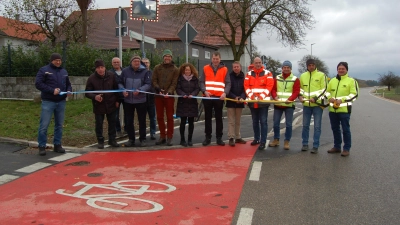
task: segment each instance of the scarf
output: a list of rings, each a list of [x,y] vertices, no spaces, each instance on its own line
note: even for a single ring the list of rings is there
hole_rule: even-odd
[[[183,74],[183,76],[185,79],[185,80],[189,81],[193,78],[193,74],[189,75],[190,76]]]

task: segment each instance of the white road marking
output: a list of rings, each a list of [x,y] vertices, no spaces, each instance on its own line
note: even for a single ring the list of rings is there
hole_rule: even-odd
[[[53,164],[49,163],[45,163],[39,162],[34,164],[33,164],[29,166],[21,168],[21,169],[16,170],[16,172],[29,173],[36,171],[49,166]]]
[[[251,225],[252,223],[252,219],[254,211],[254,209],[250,208],[241,208],[238,219],[237,224],[238,225]]]
[[[0,185],[11,181],[16,179],[20,177],[18,176],[11,175],[5,174],[3,175],[1,175],[0,178]]]
[[[262,164],[262,162],[256,161],[254,161],[253,164],[251,172],[249,178],[250,181],[259,181],[260,175]]]
[[[82,154],[74,153],[65,153],[65,154],[55,157],[48,159],[50,160],[59,162],[67,160],[73,158],[80,156]]]

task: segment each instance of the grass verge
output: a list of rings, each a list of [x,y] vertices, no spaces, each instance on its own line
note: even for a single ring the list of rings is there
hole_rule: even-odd
[[[400,94],[396,94],[396,92],[395,88],[391,88],[391,89],[389,92],[387,88],[383,88],[385,89],[379,89],[378,88],[377,93],[385,98],[393,100],[398,101],[400,102]]]

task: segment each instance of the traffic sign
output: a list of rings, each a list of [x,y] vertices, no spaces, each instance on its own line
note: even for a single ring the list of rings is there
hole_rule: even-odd
[[[267,59],[268,58],[264,55],[262,55],[261,58],[263,64],[265,64]]]
[[[123,36],[127,36],[128,34],[128,27],[126,26],[122,26],[121,29],[121,35]],[[119,37],[119,27],[116,27],[115,29],[116,33],[116,37]]]
[[[125,9],[121,9],[121,25],[124,25],[127,21],[128,15]],[[116,13],[115,18],[116,24],[119,25],[120,25],[119,23],[119,19],[118,14],[119,16],[119,9]]]
[[[187,34],[188,39],[187,43],[191,43],[197,34],[197,32],[190,23],[187,23],[188,31],[188,36]],[[181,40],[182,42],[186,43],[186,23],[182,28],[177,35]]]
[[[130,39],[132,42],[132,39],[136,39],[137,40],[142,41],[143,37],[142,39],[142,34],[135,32],[131,30],[130,29],[129,34]],[[144,41],[145,43],[149,43],[154,45],[154,48],[156,48],[156,39],[146,36],[144,36]]]

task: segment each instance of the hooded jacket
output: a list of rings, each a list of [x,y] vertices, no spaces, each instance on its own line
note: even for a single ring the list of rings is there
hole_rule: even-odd
[[[120,90],[121,89],[134,90],[139,89],[137,90],[148,92],[151,86],[150,75],[150,71],[146,68],[145,64],[141,62],[139,67],[136,71],[131,65],[123,69],[121,75],[120,80],[118,85]],[[128,91],[128,96],[124,98],[124,102],[132,104],[138,103],[142,103],[146,102],[146,93],[140,93],[135,96],[132,91]]]
[[[61,67],[57,67],[51,63],[49,64],[39,69],[39,70],[36,76],[35,85],[37,89],[41,91],[41,96],[42,100],[56,102],[62,101],[66,99],[67,95],[54,95],[54,91],[57,87],[62,92],[72,91],[72,87],[69,79],[67,71]]]

